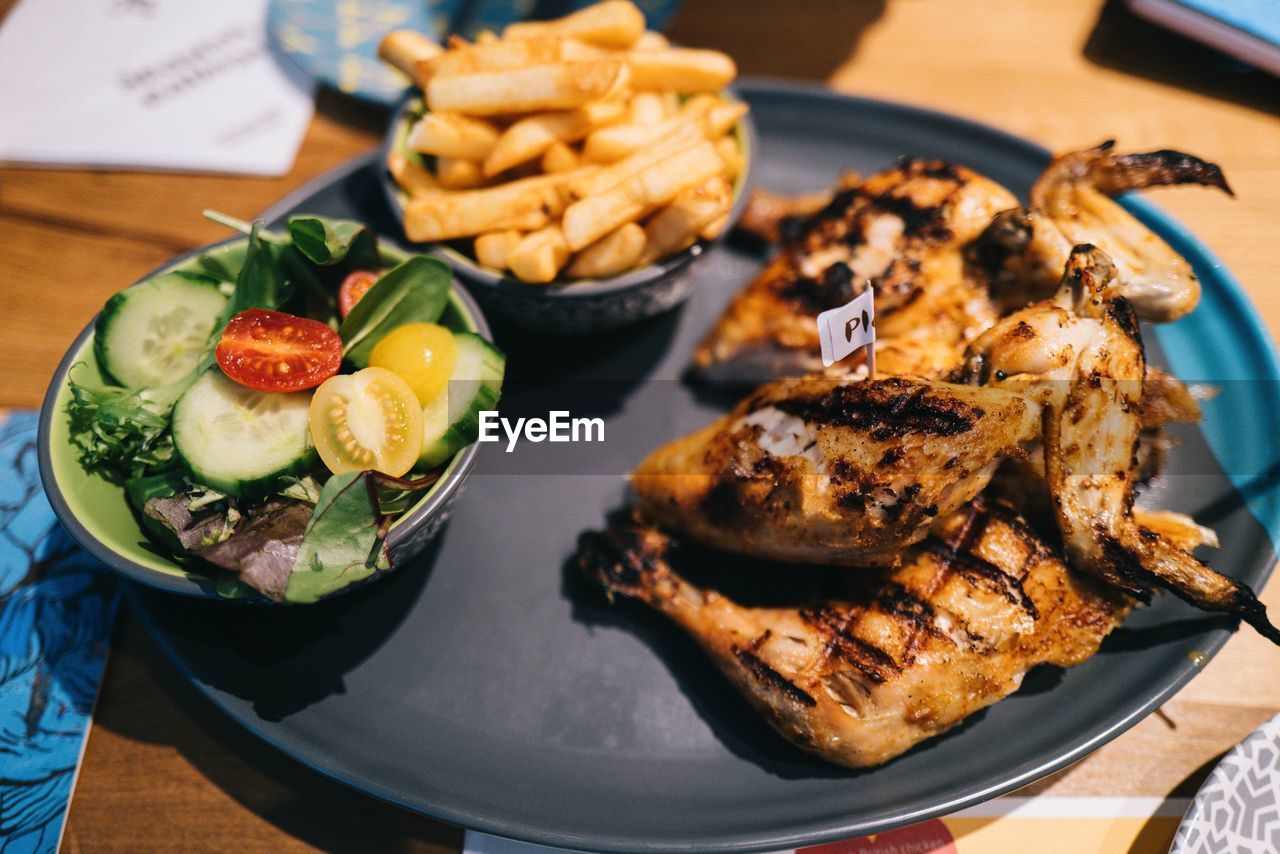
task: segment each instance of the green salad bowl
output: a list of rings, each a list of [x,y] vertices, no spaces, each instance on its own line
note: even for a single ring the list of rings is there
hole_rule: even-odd
[[[77,337],[54,374],[41,409],[37,440],[37,453],[42,484],[55,513],[72,537],[89,553],[126,578],[143,585],[183,595],[260,603],[272,601],[238,581],[235,575],[192,559],[181,559],[156,544],[143,532],[121,485],[83,469],[70,439],[66,407],[71,397],[70,378],[89,384],[103,384],[93,345],[95,317]],[[412,507],[397,518],[389,529],[385,545],[392,568],[406,564],[419,554],[441,530],[475,463],[478,445],[472,443],[453,457],[439,478]],[[456,284],[439,323],[455,330],[474,332],[490,340],[490,328],[474,300]],[[200,255],[214,255],[238,270],[247,246],[247,238],[239,237],[194,250],[145,275],[137,284],[170,271],[194,268]],[[378,247],[388,267],[401,262],[410,256],[381,239]],[[380,571],[338,592],[343,592],[388,574]]]

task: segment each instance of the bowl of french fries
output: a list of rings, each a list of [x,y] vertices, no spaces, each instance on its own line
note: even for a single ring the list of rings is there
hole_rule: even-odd
[[[590,332],[638,321],[674,307],[689,294],[691,265],[726,232],[744,198],[753,135],[747,105],[729,91],[737,66],[722,52],[671,46],[661,34],[646,30],[643,13],[629,0],[607,0],[557,20],[520,22],[470,42],[453,37],[444,47],[413,31],[392,31],[380,45],[383,58],[412,77],[420,89],[400,104],[387,135],[385,187],[392,209],[400,215],[406,238],[445,259],[491,313],[525,327],[550,332]]]

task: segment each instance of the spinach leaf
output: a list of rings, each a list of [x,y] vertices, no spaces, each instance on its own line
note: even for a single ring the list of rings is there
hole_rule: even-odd
[[[357,303],[337,331],[345,344],[345,357],[360,368],[366,367],[372,350],[379,340],[394,329],[407,323],[437,321],[444,309],[450,292],[451,274],[448,267],[437,259],[415,256],[384,274]]]
[[[377,248],[376,235],[364,224],[356,221],[332,219],[313,215],[293,216],[285,224],[295,247],[311,262],[320,266],[332,266],[346,261],[351,269],[378,270],[381,266]]]
[[[374,472],[350,472],[331,477],[324,487],[309,520],[283,596],[286,601],[305,603],[314,602],[343,588],[366,579],[375,573],[390,568],[383,541],[383,517],[378,504]]]
[[[305,316],[327,324],[336,330],[338,323],[336,292],[338,287],[338,283],[326,284],[317,273],[317,269],[296,246],[291,245],[280,248],[280,257],[288,272],[304,286],[304,310]]]
[[[235,289],[227,309],[227,320],[241,312],[251,308],[276,309],[288,299],[291,288],[284,275],[278,254],[281,247],[273,245],[262,233],[263,222],[259,220],[253,223],[249,236],[245,261],[235,280]]]

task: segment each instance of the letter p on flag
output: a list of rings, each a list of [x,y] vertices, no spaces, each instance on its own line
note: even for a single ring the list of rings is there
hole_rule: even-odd
[[[849,356],[864,346],[869,346],[868,359],[869,375],[874,376],[874,350],[871,346],[876,338],[874,320],[874,292],[868,285],[859,296],[843,306],[823,312],[817,318],[823,364],[827,367]]]

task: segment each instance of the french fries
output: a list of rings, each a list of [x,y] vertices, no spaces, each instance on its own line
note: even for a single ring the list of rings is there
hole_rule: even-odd
[[[644,228],[634,222],[625,224],[578,252],[567,269],[570,278],[602,278],[619,274],[635,266],[643,254],[646,246],[646,236]]]
[[[695,124],[687,123],[678,127],[655,144],[611,165],[593,170],[584,170],[569,183],[570,192],[577,198],[584,198],[598,194],[651,167],[665,158],[697,143],[702,139]]]
[[[553,281],[570,256],[571,250],[559,225],[553,224],[525,236],[510,251],[507,258],[508,266],[517,277],[527,282],[544,284]]]
[[[382,39],[380,56],[418,81],[428,110],[387,158],[387,169],[403,192],[405,234],[416,243],[469,239],[477,262],[534,284],[614,276],[720,234],[727,227],[735,180],[747,165],[736,128],[748,110],[745,104],[718,94],[737,74],[733,61],[719,52],[672,47],[661,34],[645,31],[644,16],[631,0],[606,0],[557,20],[516,23],[499,34],[480,33],[471,41],[452,35],[443,48],[420,34],[397,30]]]
[[[530,66],[608,58],[607,51],[573,39],[544,37],[515,41],[502,41],[479,43],[436,55],[425,62],[422,69],[427,78],[476,72],[518,69]]]
[[[626,108],[619,102],[604,101],[586,105],[574,111],[542,113],[514,122],[500,137],[484,161],[483,172],[487,178],[539,156],[555,142],[575,142],[588,134],[592,129],[622,116]]]
[[[716,150],[725,164],[727,174],[735,179],[745,168],[745,158],[737,140],[729,137],[724,137],[716,142]]]
[[[703,227],[699,234],[701,239],[710,241],[718,239],[728,225],[730,217],[728,211],[713,220]]]
[[[423,168],[398,151],[392,151],[388,156],[387,162],[388,170],[398,185],[411,197],[427,195],[439,191],[439,185],[437,179],[427,170]]]
[[[478,116],[513,114],[578,107],[592,101],[602,99],[626,86],[630,76],[629,65],[618,58],[591,61],[532,66],[510,70],[478,72],[432,77],[425,86],[427,105],[432,112],[455,112]]]
[[[439,157],[436,162],[436,178],[440,187],[447,190],[465,190],[477,188],[483,184],[484,178],[481,166],[477,161],[459,158]]]
[[[731,187],[722,176],[717,175],[680,193],[670,204],[652,217],[645,227],[646,246],[643,258],[646,264],[656,261],[684,248],[697,240],[702,230],[727,213],[732,201]]]
[[[404,222],[406,235],[414,242],[434,242],[507,229],[531,231],[545,227],[554,215],[558,215],[564,208],[563,187],[566,176],[538,176],[489,188],[450,193],[440,193],[412,199],[405,205]]]
[[[384,61],[421,84],[426,79],[420,75],[420,69],[430,60],[443,53],[444,48],[423,34],[410,30],[396,30],[387,34],[379,43],[378,56]]]
[[[406,141],[409,148],[415,151],[436,156],[472,160],[483,160],[491,153],[500,136],[498,129],[490,122],[458,114],[430,112],[423,116],[411,129]]]
[[[629,119],[630,123],[636,125],[656,125],[670,117],[675,111],[675,106],[665,93],[651,92],[638,92],[631,98]]]
[[[543,155],[540,165],[544,172],[553,174],[568,172],[578,169],[580,165],[580,159],[578,155],[570,146],[565,143],[557,141],[551,144]]]
[[[662,50],[670,47],[670,42],[665,36],[658,32],[654,31],[646,31],[630,48],[635,51],[647,51]]]
[[[571,249],[577,251],[594,242],[608,232],[628,222],[632,222],[667,202],[688,187],[696,185],[722,172],[723,164],[711,143],[704,141],[671,156],[602,193],[576,202],[566,208],[562,223],[565,237]]]
[[[605,47],[626,48],[635,44],[645,34],[645,20],[642,12],[628,0],[605,0],[555,21],[512,23],[503,32],[504,38],[521,39],[543,36],[574,38]]]
[[[512,230],[493,232],[476,237],[474,247],[477,259],[482,265],[498,269],[508,269],[508,258],[512,250],[521,240],[523,236],[520,231]]]
[[[718,92],[730,83],[737,75],[736,64],[726,55],[717,51],[682,48],[669,48],[661,50],[635,51],[628,54],[627,61],[631,69],[631,84],[635,90],[668,90],[685,94]]]
[[[746,105],[739,102],[726,102],[714,96],[703,95],[692,98],[680,108],[676,117],[654,124],[621,124],[603,128],[589,136],[584,147],[584,153],[588,159],[602,163],[616,162],[644,148],[682,132],[685,126],[692,123],[699,126],[707,139],[715,140],[728,132],[747,111]]]

